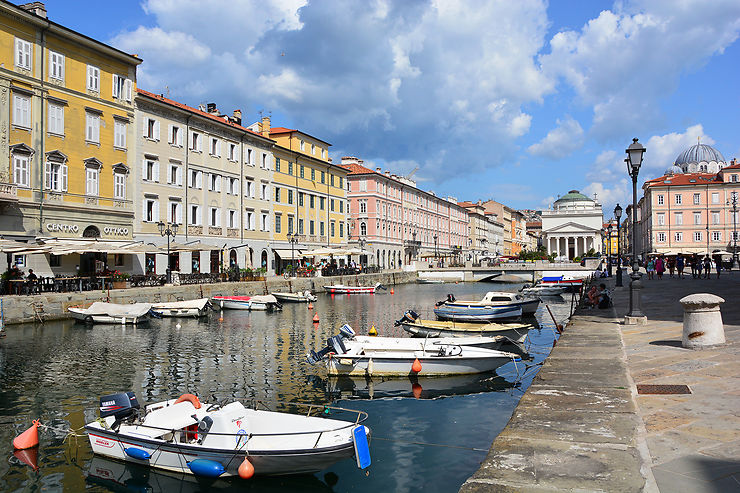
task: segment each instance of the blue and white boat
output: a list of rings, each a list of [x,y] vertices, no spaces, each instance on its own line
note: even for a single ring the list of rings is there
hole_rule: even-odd
[[[509,319],[534,314],[539,304],[539,298],[525,298],[517,293],[491,291],[487,293],[481,301],[471,301],[457,300],[450,294],[447,299],[437,303],[434,309],[435,315],[441,320],[446,320],[470,322],[486,322],[497,319]]]

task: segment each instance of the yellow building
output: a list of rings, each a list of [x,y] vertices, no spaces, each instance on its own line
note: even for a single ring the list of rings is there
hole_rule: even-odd
[[[133,228],[132,185],[130,173],[132,161],[134,107],[133,102],[136,80],[136,69],[141,60],[83,35],[47,19],[45,7],[40,1],[18,7],[3,0],[0,4],[0,193],[0,235],[22,239],[46,236],[69,238],[94,237],[113,240],[132,238]],[[81,265],[83,273],[89,265]]]
[[[346,245],[348,234],[347,220],[348,212],[348,200],[346,194],[346,182],[348,170],[331,163],[328,157],[329,143],[297,130],[280,127],[271,127],[270,118],[266,117],[252,129],[275,141],[272,183],[273,215],[273,249],[277,253],[276,266],[290,262],[292,256],[300,259],[300,254],[321,247]],[[289,241],[294,236],[294,242]]]

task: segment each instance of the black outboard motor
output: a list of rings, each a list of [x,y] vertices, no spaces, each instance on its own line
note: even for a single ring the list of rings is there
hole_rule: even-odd
[[[407,310],[404,314],[401,319],[395,321],[393,326],[399,326],[404,323],[408,322],[409,323],[413,323],[419,318],[419,314],[412,310]]]
[[[330,353],[337,354],[343,354],[347,352],[346,346],[344,345],[342,336],[336,335],[327,339],[327,346],[317,352],[312,350],[307,356],[307,362],[310,364],[314,364],[320,361]]]
[[[451,293],[447,295],[447,299],[445,300],[439,301],[434,305],[436,306],[440,306],[448,302],[455,302],[456,300],[455,296]]]
[[[122,421],[138,412],[140,406],[134,392],[128,392],[124,393],[118,393],[100,397],[100,417],[105,418],[111,416],[115,417],[114,429]]]

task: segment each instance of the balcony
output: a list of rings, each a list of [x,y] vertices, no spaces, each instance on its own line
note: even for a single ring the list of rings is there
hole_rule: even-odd
[[[0,183],[0,202],[18,202],[17,189],[15,184],[4,183]]]
[[[195,226],[191,225],[189,226],[188,227],[188,234],[191,235],[202,235],[203,233],[203,227],[201,226]]]
[[[223,229],[220,227],[209,226],[208,229],[208,233],[209,235],[220,236],[223,234]]]
[[[239,237],[239,229],[237,228],[227,228],[227,237],[230,238],[235,238]]]

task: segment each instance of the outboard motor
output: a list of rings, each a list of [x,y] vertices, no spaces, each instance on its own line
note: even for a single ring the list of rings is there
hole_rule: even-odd
[[[100,417],[105,418],[111,416],[115,416],[115,422],[118,423],[138,412],[140,406],[134,392],[128,392],[124,393],[118,393],[100,397]]]
[[[211,428],[213,424],[213,419],[209,416],[204,416],[203,420],[199,421],[197,429],[198,429],[199,444],[202,444]]]
[[[395,321],[393,326],[399,326],[406,322],[413,323],[419,318],[419,314],[412,310],[407,310],[404,314],[401,319]]]
[[[439,301],[434,305],[436,306],[440,306],[448,302],[455,302],[456,299],[454,295],[450,293],[450,294],[447,295],[447,299],[445,300]]]
[[[343,354],[347,352],[346,348],[343,342],[343,336],[338,335],[328,338],[326,347],[317,352],[312,350],[307,355],[307,362],[310,364],[314,364],[324,359],[329,353],[339,354]],[[345,325],[353,334],[355,333],[348,325]]]
[[[353,339],[356,334],[355,332],[349,324],[344,324],[339,330],[341,336],[342,336],[346,339],[350,340]]]

